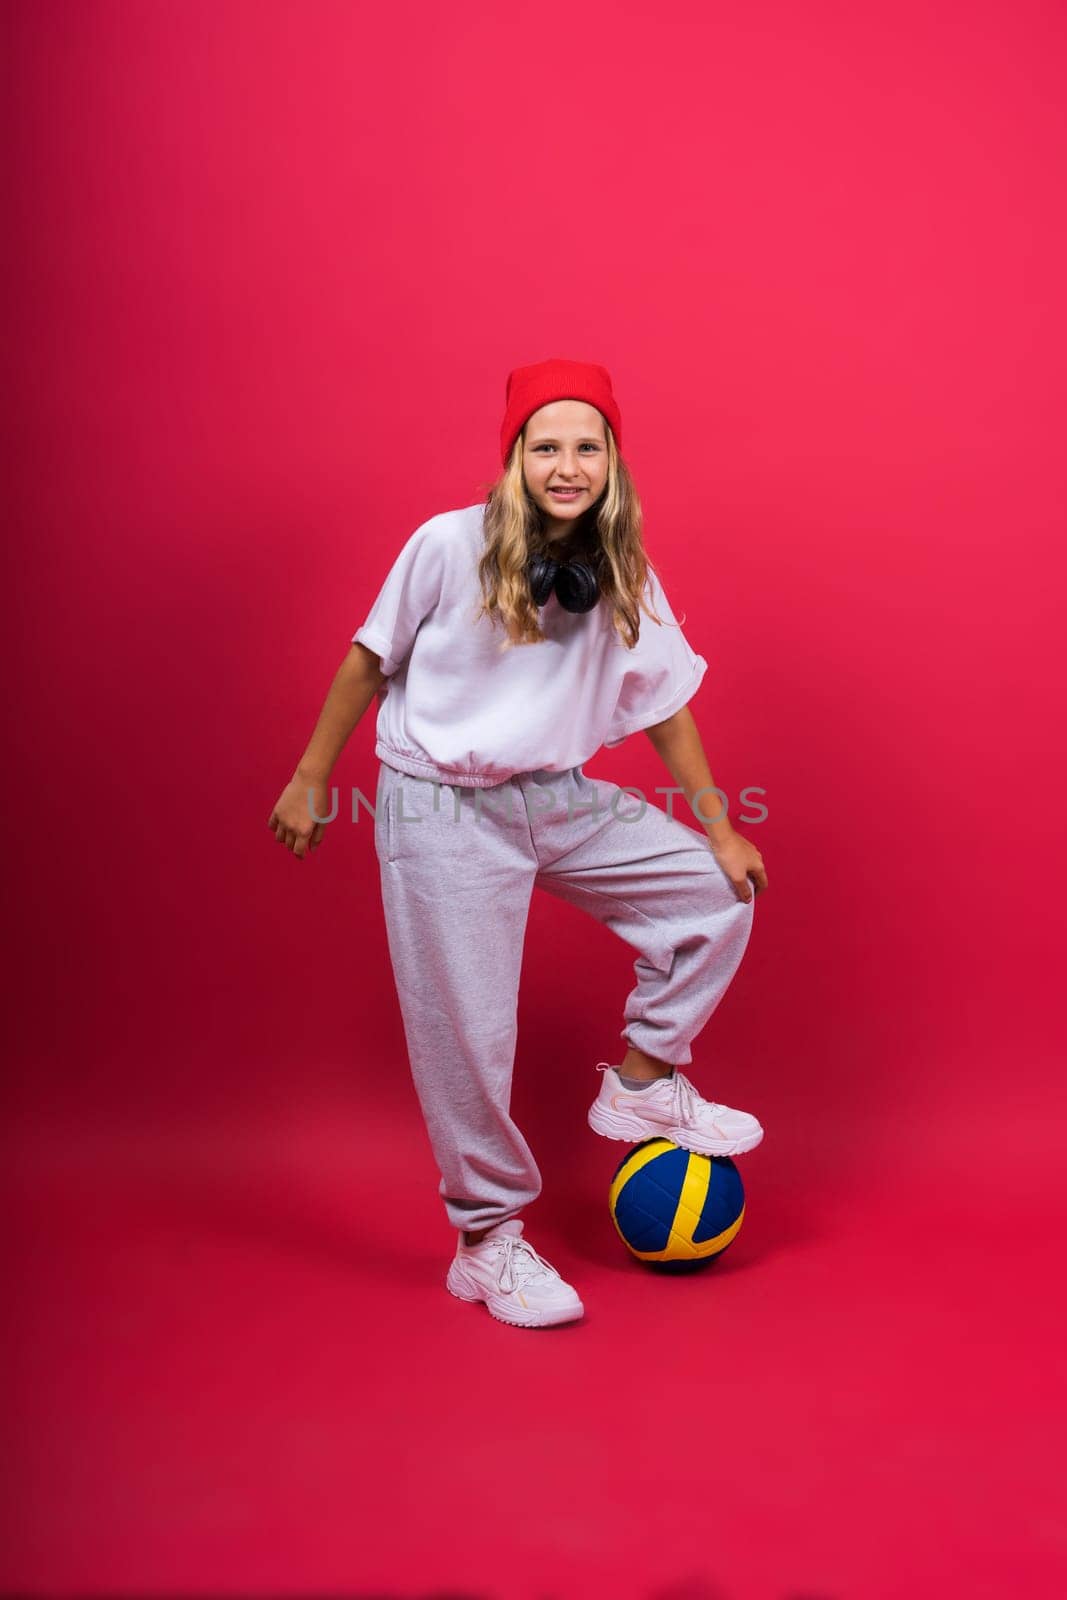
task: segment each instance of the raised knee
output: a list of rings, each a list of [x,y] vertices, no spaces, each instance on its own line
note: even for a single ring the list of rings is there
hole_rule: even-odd
[[[716,878],[709,886],[709,900],[714,913],[721,916],[724,912],[733,912],[738,919],[752,919],[754,912],[755,892],[753,886],[749,882],[749,900],[744,899],[741,892],[725,877],[720,868]]]

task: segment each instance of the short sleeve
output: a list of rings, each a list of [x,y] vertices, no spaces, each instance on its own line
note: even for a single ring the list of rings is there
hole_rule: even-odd
[[[690,648],[657,577],[650,567],[646,589],[646,598],[663,621],[662,627],[642,611],[640,615],[640,636],[632,652],[623,648],[625,667],[619,696],[604,743],[608,747],[620,744],[627,736],[664,720],[679,710],[696,694],[707,668],[707,660]]]
[[[444,553],[438,519],[432,519],[417,528],[401,549],[363,623],[352,636],[352,643],[360,642],[380,657],[382,672],[388,677],[397,671],[409,653],[420,625],[431,613],[440,599],[444,567]]]

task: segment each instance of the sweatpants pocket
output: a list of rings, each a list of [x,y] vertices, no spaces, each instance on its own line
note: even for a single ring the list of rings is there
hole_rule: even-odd
[[[376,853],[381,864],[391,863],[395,858],[395,810],[396,792],[392,777],[392,770],[383,762],[380,767],[375,804],[374,836]]]

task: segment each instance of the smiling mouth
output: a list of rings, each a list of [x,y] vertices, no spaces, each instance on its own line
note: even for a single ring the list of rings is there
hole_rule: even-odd
[[[574,498],[584,491],[580,488],[569,489],[551,488],[549,492],[562,498]]]

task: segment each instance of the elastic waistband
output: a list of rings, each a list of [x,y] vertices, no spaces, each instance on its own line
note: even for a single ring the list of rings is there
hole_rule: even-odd
[[[533,782],[541,786],[546,786],[570,779],[573,775],[584,776],[580,763],[571,769],[538,769],[514,774],[510,781],[514,783],[522,784],[528,781]]]
[[[416,758],[390,751],[378,744],[375,752],[382,764],[403,776],[420,781],[461,788],[496,788],[508,783],[522,786],[526,783],[534,783],[544,787],[567,780],[574,775],[585,778],[581,763],[569,769],[534,769],[515,773],[505,777],[467,772],[451,772]]]

